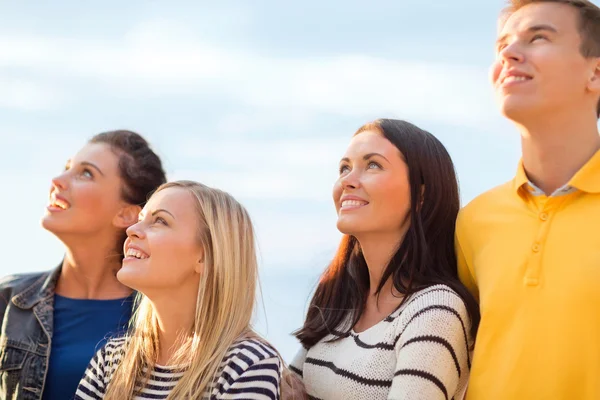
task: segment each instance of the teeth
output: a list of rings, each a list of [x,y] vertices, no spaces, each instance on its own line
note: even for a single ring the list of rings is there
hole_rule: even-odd
[[[66,210],[69,206],[66,202],[59,199],[52,199],[52,201],[51,205],[54,206],[61,208],[61,209]]]
[[[131,248],[127,250],[126,255],[126,256],[130,257],[134,257],[138,259],[144,259],[148,258],[148,256],[141,252],[135,249],[134,249]]]
[[[530,78],[523,76],[509,76],[504,79],[504,82],[522,81],[525,81],[530,79]]]
[[[367,202],[356,200],[344,200],[341,205],[343,206],[341,207],[346,207],[361,206],[367,204]]]

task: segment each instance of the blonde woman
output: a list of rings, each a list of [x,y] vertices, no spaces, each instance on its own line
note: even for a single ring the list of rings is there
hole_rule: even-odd
[[[123,266],[116,275],[120,282],[142,293],[141,300],[128,335],[123,338],[110,340],[92,359],[77,390],[76,399],[266,399],[279,399],[282,363],[275,349],[255,334],[250,325],[255,299],[257,276],[257,263],[253,228],[247,212],[230,194],[194,182],[179,181],[162,185],[150,199],[140,214],[139,222],[128,229]]]

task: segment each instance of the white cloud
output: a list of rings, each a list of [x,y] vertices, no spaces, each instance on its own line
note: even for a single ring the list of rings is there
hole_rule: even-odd
[[[3,36],[0,40],[0,66],[20,67],[63,76],[73,76],[90,80],[124,96],[158,95],[162,93],[197,93],[204,96],[225,96],[240,105],[276,112],[291,111],[301,114],[328,113],[339,115],[394,115],[428,119],[461,124],[478,124],[490,117],[491,96],[485,88],[486,71],[468,66],[411,62],[350,54],[308,59],[274,57],[243,49],[227,48],[215,43],[206,43],[197,39],[192,28],[173,21],[163,20],[152,20],[139,23],[118,41],[96,41],[33,36],[25,37]],[[399,59],[411,49],[398,49]]]
[[[220,165],[229,166],[238,166],[246,168],[261,168],[266,165],[270,165],[276,169],[283,169],[288,166],[299,167],[320,168],[325,166],[336,165],[343,154],[352,134],[348,133],[347,137],[337,137],[327,134],[320,138],[310,137],[280,138],[254,139],[250,137],[243,138],[215,140],[211,137],[189,137],[179,140],[178,153],[185,157],[192,157],[202,162],[218,161]],[[319,171],[335,174],[335,168],[331,171]]]
[[[336,218],[333,205],[328,204],[321,207],[302,210],[291,210],[271,211],[265,208],[253,207],[248,207],[255,226],[261,260],[261,264],[268,268],[280,268],[321,271],[333,257],[341,236],[335,225]]]
[[[4,108],[16,110],[31,111],[50,110],[59,109],[68,104],[68,96],[63,90],[55,86],[44,83],[35,82],[30,80],[14,79],[0,76],[0,108]]]
[[[350,138],[334,137],[325,134],[323,138],[262,139],[242,138],[234,140],[215,140],[211,138],[188,138],[180,140],[177,151],[184,159],[193,160],[195,167],[190,169],[176,167],[169,179],[192,179],[230,191],[234,195],[250,199],[309,200],[318,202],[329,201],[333,184],[337,178],[337,167]]]
[[[291,128],[296,132],[303,131],[311,131],[315,129],[315,125],[316,119],[314,113],[304,110],[297,110],[289,109],[284,112],[280,110],[276,112],[261,108],[251,108],[225,113],[220,117],[216,127],[216,133],[236,136],[240,136],[268,131],[273,132],[280,132],[284,137]]]
[[[261,168],[253,168],[245,170],[241,167],[235,171],[204,171],[200,168],[193,170],[177,170],[169,176],[171,180],[185,179],[198,181],[208,185],[228,191],[233,195],[249,199],[293,200],[307,200],[320,201],[330,198],[333,179],[328,179],[328,175],[335,177],[335,168],[333,174],[315,170],[303,170],[283,167],[279,170],[272,166],[266,165]]]

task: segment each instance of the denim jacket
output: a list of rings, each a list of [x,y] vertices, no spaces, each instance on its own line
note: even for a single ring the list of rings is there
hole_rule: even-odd
[[[53,327],[54,290],[62,267],[42,273],[22,274],[9,276],[0,280],[0,314],[2,318],[0,336],[0,399],[13,400],[41,400],[48,367]]]

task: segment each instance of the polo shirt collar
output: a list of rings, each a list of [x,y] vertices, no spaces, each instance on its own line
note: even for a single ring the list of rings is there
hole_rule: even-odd
[[[563,188],[575,188],[582,191],[590,193],[600,193],[600,149],[592,157],[571,179]],[[513,186],[515,191],[519,191],[520,188],[526,185],[526,189],[531,188],[535,189],[535,185],[529,182],[528,178],[524,169],[522,160],[520,160],[518,166],[516,175],[513,181]]]
[[[520,188],[529,183],[529,181],[524,169],[522,158],[519,162],[516,175],[513,181],[514,183],[514,190],[518,192]]]
[[[572,178],[568,184],[587,193],[600,193],[600,150],[598,150],[592,157]]]

